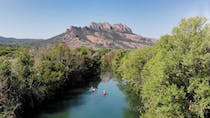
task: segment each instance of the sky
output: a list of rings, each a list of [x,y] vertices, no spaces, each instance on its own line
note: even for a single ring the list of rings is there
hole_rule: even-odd
[[[158,38],[163,35],[171,32],[172,28],[177,25],[182,18],[186,18],[196,16],[204,16],[210,19],[210,0],[0,0],[0,36],[20,38],[48,39],[49,38],[65,32],[66,29],[72,25],[77,26],[86,26],[90,24],[90,22],[108,22],[112,24],[121,23],[126,24],[131,27],[134,33],[147,37]]]

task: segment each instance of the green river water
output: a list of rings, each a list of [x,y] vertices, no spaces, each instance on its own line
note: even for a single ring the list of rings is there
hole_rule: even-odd
[[[57,101],[53,103],[48,104],[42,107],[38,113],[31,114],[31,117],[36,118],[138,118],[139,114],[133,109],[136,108],[130,105],[136,104],[137,101],[131,94],[123,85],[119,83],[113,75],[109,73],[106,73],[101,75],[101,77],[100,77],[102,81],[94,85],[93,82],[90,86],[83,88],[79,88],[72,90],[66,91],[64,95],[65,96],[60,97],[63,99]],[[92,86],[98,87],[96,92],[91,92],[91,90]],[[107,95],[105,97],[102,93],[103,89],[107,91]]]

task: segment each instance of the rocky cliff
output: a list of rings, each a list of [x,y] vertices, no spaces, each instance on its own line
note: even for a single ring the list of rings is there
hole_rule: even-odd
[[[142,36],[133,33],[131,29],[127,25],[123,24],[114,24],[112,25],[108,23],[97,23],[93,22],[88,26],[82,27],[70,26],[65,32],[46,41],[44,42],[50,42],[51,44],[56,43],[62,43],[66,45],[71,48],[75,48],[81,46],[96,47],[115,48],[130,48],[128,49],[135,48],[140,48],[145,46],[146,45],[153,45],[155,42],[155,40],[151,38],[146,38]]]
[[[121,24],[116,24],[112,25],[108,23],[104,22],[106,23],[98,23],[92,22],[89,26],[89,28],[96,31],[100,31],[113,32],[129,33],[133,34],[132,33],[131,27],[130,29],[127,25]]]

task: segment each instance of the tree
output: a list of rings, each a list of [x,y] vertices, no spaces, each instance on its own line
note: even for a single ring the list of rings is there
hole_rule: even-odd
[[[19,105],[15,103],[17,103],[19,99],[18,100],[19,90],[18,92],[19,88],[18,85],[19,83],[15,77],[13,75],[11,67],[11,60],[8,59],[10,58],[4,57],[0,57],[0,89],[0,107],[1,113],[3,110],[3,116],[0,112],[0,117],[5,117],[5,118],[10,115],[12,115],[7,111],[11,110],[15,110],[18,106]]]
[[[122,74],[121,72],[122,78],[123,78],[133,83],[133,82],[136,83],[136,81],[140,82],[141,80],[141,72],[145,64],[152,58],[155,53],[154,47],[146,47],[142,49],[139,49],[132,51],[128,53],[122,58],[120,67],[119,67],[122,72]]]
[[[60,80],[64,78],[64,75],[67,70],[67,69],[64,64],[60,63],[57,61],[51,61],[45,60],[47,61],[43,61],[41,64],[41,65],[38,66],[38,75],[40,75],[41,76],[39,81],[46,82],[44,83],[52,82]]]
[[[173,29],[172,35],[168,35],[161,37],[157,47],[159,51],[144,67],[142,71],[142,77],[143,81],[142,88],[142,93],[141,95],[144,101],[144,104],[147,110],[144,117],[156,116],[163,117],[204,117],[205,111],[208,111],[210,102],[210,97],[209,92],[210,84],[209,74],[210,76],[209,68],[210,70],[209,61],[209,52],[208,50],[210,46],[210,29],[209,24],[206,24],[206,18],[200,17],[195,17],[187,19],[183,19],[178,26]]]
[[[119,66],[120,68],[122,58],[126,55],[127,52],[128,54],[129,50],[126,50],[120,49],[118,50],[117,51],[114,58],[112,60],[112,69],[116,74],[120,75],[121,70],[120,70]]]

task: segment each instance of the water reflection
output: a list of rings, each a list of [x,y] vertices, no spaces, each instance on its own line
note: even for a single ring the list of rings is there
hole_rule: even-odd
[[[134,102],[138,102],[139,101],[135,101],[135,96],[133,99],[132,93],[122,84],[117,82],[115,76],[111,73],[105,73],[100,76],[102,82],[98,83],[92,83],[89,85],[83,88],[79,88],[72,90],[66,91],[64,97],[63,95],[61,100],[59,97],[60,100],[55,103],[46,105],[38,114],[34,115],[34,118],[138,118],[139,113],[138,115],[137,113],[133,108],[136,103],[132,103]],[[97,88],[96,92],[91,92],[91,87],[95,87]],[[103,97],[103,90],[107,90],[107,95]]]
[[[119,82],[118,84],[118,88],[124,93],[126,101],[128,105],[128,108],[124,110],[124,118],[139,118],[140,115],[138,109],[141,106],[143,106],[143,104],[135,94],[132,90],[132,86],[130,86],[126,84],[123,82]]]

